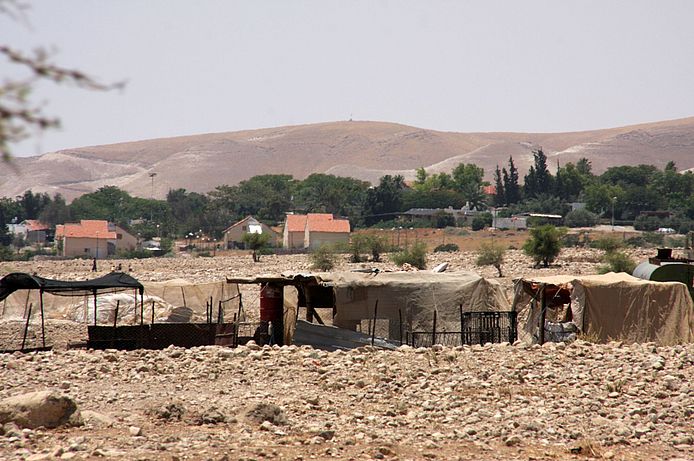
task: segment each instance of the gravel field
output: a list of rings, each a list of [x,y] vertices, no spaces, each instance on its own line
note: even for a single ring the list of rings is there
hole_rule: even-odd
[[[369,349],[329,353],[305,347],[261,348],[253,344],[235,349],[212,347],[133,352],[64,350],[60,342],[85,330],[83,325],[53,319],[47,323],[48,336],[55,339],[55,351],[33,354],[0,354],[0,422],[5,398],[35,391],[52,390],[72,398],[81,412],[82,425],[54,429],[17,427],[13,422],[0,425],[0,459],[150,459],[154,460],[317,459],[661,459],[694,459],[694,344],[660,347],[653,344],[593,344],[579,340],[569,345],[549,343],[543,347],[505,344],[456,348],[411,349],[406,346],[391,352]],[[198,282],[218,280],[225,276],[310,270],[306,255],[266,256],[255,265],[248,256],[223,256],[212,258],[165,258],[101,263],[102,274],[119,262],[141,281],[183,278]],[[510,250],[500,283],[510,289],[513,278],[528,274],[596,273],[600,252],[593,250],[564,250],[555,267],[537,270],[520,251]],[[93,278],[88,261],[0,262],[0,274],[21,270],[66,279]],[[496,276],[495,268],[475,268],[473,253],[430,254],[429,268],[445,260],[453,271],[478,271],[487,278]],[[17,330],[21,321],[0,322],[0,339]],[[631,255],[640,261],[653,253],[647,249]],[[340,261],[340,270],[361,266]],[[395,268],[387,261],[373,266],[383,269]]]

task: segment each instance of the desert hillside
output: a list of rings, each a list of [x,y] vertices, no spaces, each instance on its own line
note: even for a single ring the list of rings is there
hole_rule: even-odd
[[[206,192],[221,184],[233,184],[258,174],[286,173],[302,179],[315,171],[353,177],[374,182],[383,174],[401,174],[409,178],[413,177],[415,168],[422,166],[433,172],[449,171],[460,162],[474,163],[484,168],[489,179],[496,164],[504,164],[511,154],[522,173],[530,166],[533,149],[543,146],[552,167],[585,157],[590,159],[597,173],[611,166],[645,163],[661,166],[674,159],[680,169],[694,168],[694,117],[684,119],[601,130],[565,133],[465,133],[443,132],[383,122],[356,121],[338,122],[148,140],[108,145],[68,149],[39,156],[14,159],[16,168],[4,168],[0,176],[0,196],[14,197],[28,189],[38,192],[60,193],[71,199],[105,185],[115,185],[137,196],[149,197],[151,193],[150,173],[155,173],[154,194],[161,199],[170,188],[184,188],[190,191]]]

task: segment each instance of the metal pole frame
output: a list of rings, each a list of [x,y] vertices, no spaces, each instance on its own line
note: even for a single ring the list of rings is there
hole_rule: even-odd
[[[45,333],[44,312],[44,306],[43,289],[41,289],[40,292],[40,305],[41,319],[42,341],[42,345],[44,349],[46,346],[45,337]]]

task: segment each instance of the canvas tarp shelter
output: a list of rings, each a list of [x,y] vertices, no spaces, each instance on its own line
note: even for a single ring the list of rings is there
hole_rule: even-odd
[[[694,341],[694,304],[685,285],[678,282],[655,282],[642,280],[625,273],[610,273],[602,275],[572,276],[566,275],[516,279],[513,307],[518,313],[520,339],[534,343],[538,337],[541,314],[541,286],[546,286],[552,297],[557,298],[568,295],[570,303],[570,316],[579,331],[600,341],[621,340],[632,342],[645,342],[654,341],[664,344]],[[553,305],[550,298],[547,305]]]
[[[408,331],[422,330],[427,331],[432,329],[434,309],[437,311],[437,327],[439,331],[460,331],[460,304],[465,312],[510,311],[510,305],[504,293],[503,287],[496,281],[485,279],[474,273],[435,273],[423,272],[387,272],[375,274],[352,273],[346,272],[323,275],[323,283],[332,287],[335,294],[336,313],[333,322],[336,326],[353,329],[362,321],[373,317],[376,300],[378,300],[377,322],[388,322],[381,329],[388,328],[388,338],[398,339],[400,327],[399,320],[401,315],[404,329]]]
[[[223,281],[200,283],[193,283],[187,280],[177,279],[161,282],[146,282],[142,284],[126,274],[121,274],[136,281],[138,294],[141,286],[144,291],[143,299],[145,312],[144,321],[151,321],[151,303],[155,303],[155,321],[167,321],[173,312],[187,307],[185,321],[205,321],[205,305],[212,297],[215,322],[220,299],[226,311],[235,311],[238,291],[236,286],[227,284]],[[88,281],[77,281],[73,282],[51,281],[45,285],[53,288],[44,292],[44,306],[46,318],[64,319],[93,324],[93,292],[88,283],[98,284],[104,277]],[[113,323],[116,304],[119,300],[118,322],[127,324],[140,322],[139,313],[135,312],[136,300],[134,291],[128,290],[129,286],[118,289],[103,287],[98,288],[97,309],[98,323]],[[10,292],[5,299],[0,298],[0,318],[11,319],[25,319],[28,306],[33,303],[35,312],[40,303],[38,290]],[[75,288],[70,297],[65,297],[60,284],[72,284]],[[24,279],[24,284],[31,284],[36,282]],[[49,280],[34,276],[28,276],[38,280]],[[110,273],[106,280],[113,281]],[[127,280],[121,276],[120,281]]]
[[[133,277],[121,272],[114,272],[95,279],[82,281],[65,281],[45,278],[35,275],[23,273],[11,273],[0,279],[0,300],[3,304],[2,314],[3,318],[7,312],[8,299],[15,295],[19,300],[14,303],[10,300],[10,305],[15,304],[14,308],[23,307],[22,316],[27,318],[27,328],[32,314],[32,307],[40,312],[41,322],[41,330],[42,348],[46,347],[44,322],[46,309],[45,298],[47,294],[55,298],[65,296],[69,297],[78,296],[84,297],[91,295],[94,299],[94,310],[96,310],[96,299],[99,294],[112,293],[128,290],[132,290],[135,301],[138,294],[142,297],[143,285]],[[29,298],[32,293],[35,297],[38,291],[38,300],[29,303]],[[22,341],[22,348],[24,350],[27,330],[26,328]],[[23,291],[27,292],[23,303],[21,303],[21,295]]]
[[[95,291],[99,294],[109,292],[113,292],[131,289],[142,291],[144,286],[135,279],[127,274],[120,272],[114,272],[95,279],[83,281],[65,281],[50,279],[24,273],[11,273],[0,279],[0,302],[17,290],[38,290],[56,295],[77,296],[84,294],[91,294]]]
[[[304,292],[299,296],[302,306],[310,304],[314,307],[334,307],[332,325],[346,329],[368,332],[367,324],[374,319],[376,300],[378,304],[376,315],[376,336],[399,341],[403,331],[431,330],[435,309],[437,313],[437,331],[460,331],[460,304],[465,312],[511,311],[511,307],[501,285],[493,280],[488,280],[475,273],[459,272],[436,273],[420,271],[416,272],[340,272],[305,274],[290,274],[275,276],[261,276],[249,278],[227,278],[229,283],[276,283],[295,287]],[[291,329],[292,318],[297,301],[285,290],[285,329]],[[330,289],[333,294],[332,300],[335,305],[316,305],[315,298],[318,293],[312,287]],[[323,292],[319,301],[328,299]]]

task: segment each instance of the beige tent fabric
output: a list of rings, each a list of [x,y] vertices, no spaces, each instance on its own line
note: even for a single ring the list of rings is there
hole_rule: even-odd
[[[378,299],[377,325],[380,331],[375,332],[379,335],[395,339],[399,338],[401,328],[399,319],[402,314],[404,331],[430,331],[432,327],[434,310],[437,310],[437,331],[459,331],[460,327],[459,305],[463,304],[463,312],[480,311],[510,311],[510,305],[504,293],[503,287],[496,281],[485,279],[474,273],[388,272],[374,274],[352,273],[340,273],[318,274],[323,284],[333,287],[336,300],[336,312],[333,324],[339,327],[353,329],[364,320],[368,321],[373,318],[375,305]]]
[[[175,308],[185,306],[192,309],[192,322],[204,322],[206,318],[206,304],[212,296],[214,306],[213,317],[216,321],[219,300],[235,299],[223,304],[228,322],[238,306],[236,298],[238,292],[237,285],[222,281],[196,284],[180,279],[163,282],[152,282],[144,283],[144,322],[150,322],[153,302],[155,321],[165,321]],[[60,296],[44,293],[44,310],[46,318],[65,319],[79,322],[94,323],[94,301],[91,295],[78,297]],[[120,301],[118,308],[118,324],[139,323],[139,312],[135,313],[135,292],[131,290],[97,296],[97,314],[99,323],[112,323],[114,319],[116,303]],[[39,319],[39,290],[19,290],[5,299],[0,307],[0,317],[7,319],[20,319],[25,318],[27,307],[32,304],[31,319]],[[138,294],[137,298],[138,310],[140,298]]]
[[[527,287],[532,283],[562,286],[571,290],[571,309],[574,322],[583,333],[599,341],[620,340],[631,342],[643,342],[654,341],[664,344],[694,341],[694,304],[685,285],[678,282],[656,282],[639,279],[624,273],[610,273],[602,275],[578,276],[561,276],[521,279],[516,280],[513,307],[518,313],[520,339],[531,343],[538,335],[540,316],[540,304],[539,299],[534,303]]]

